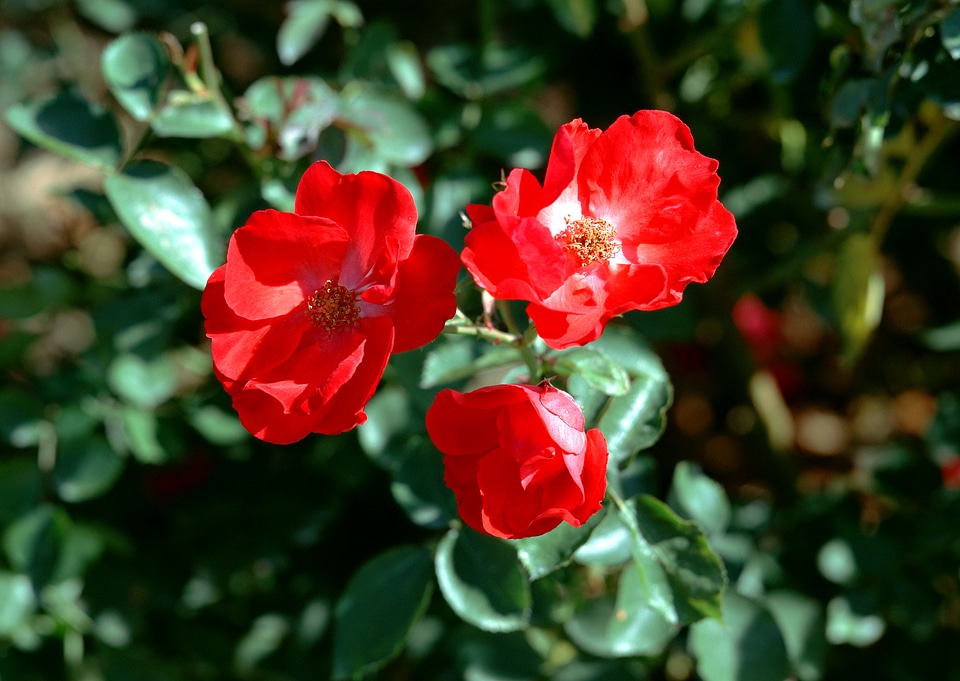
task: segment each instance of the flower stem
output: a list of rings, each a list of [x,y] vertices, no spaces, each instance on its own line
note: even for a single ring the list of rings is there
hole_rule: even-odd
[[[470,336],[480,338],[496,345],[506,345],[512,347],[519,347],[522,340],[522,336],[475,324],[458,309],[455,316],[446,322],[442,332],[445,334]]]
[[[520,332],[509,306],[509,302],[504,300],[497,300],[497,308],[509,332],[518,337],[519,341],[516,346],[520,352],[529,370],[529,383],[534,384],[538,383],[542,377],[542,372],[539,360],[531,349],[527,335]]]

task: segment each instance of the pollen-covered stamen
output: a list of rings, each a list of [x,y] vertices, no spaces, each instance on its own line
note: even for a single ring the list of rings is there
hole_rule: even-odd
[[[582,216],[577,218],[568,215],[565,219],[566,228],[555,236],[556,241],[579,262],[582,268],[597,262],[607,262],[620,251],[620,245],[616,238],[616,230],[612,224],[606,220],[599,218]]]
[[[316,290],[307,299],[306,315],[310,323],[330,333],[353,325],[359,320],[360,310],[356,294],[348,288],[340,285],[334,280],[327,280],[322,288]]]

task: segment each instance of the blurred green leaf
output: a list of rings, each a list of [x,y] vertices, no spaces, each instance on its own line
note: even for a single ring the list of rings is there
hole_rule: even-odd
[[[448,531],[437,545],[435,564],[437,577],[441,592],[453,611],[465,621],[485,631],[502,632],[519,630],[526,626],[530,616],[531,594],[529,583],[522,572],[515,552],[505,541],[478,533],[466,527]]]
[[[730,503],[723,488],[719,483],[705,475],[699,465],[688,461],[680,461],[676,467],[669,495],[669,504],[681,517],[694,520],[702,526],[708,535],[721,533],[726,530],[731,518],[731,510]]]
[[[15,131],[33,143],[70,158],[112,171],[119,162],[122,151],[120,132],[113,115],[98,104],[89,101],[72,90],[65,90],[49,99],[38,102],[13,105],[5,113],[5,120]]]
[[[99,437],[93,437],[80,440],[59,443],[56,461],[52,477],[54,486],[60,498],[68,502],[81,502],[100,496],[112,486],[123,470],[124,460],[113,451],[105,440]]]
[[[119,33],[130,30],[137,22],[137,14],[129,3],[122,0],[77,0],[77,8],[80,14],[102,29],[114,33]]]
[[[388,46],[386,54],[388,66],[405,97],[415,101],[421,99],[426,91],[426,80],[419,52],[414,44],[408,41],[394,42]]]
[[[435,47],[428,52],[425,63],[440,83],[462,97],[469,99],[477,99],[520,86],[530,82],[542,75],[546,68],[545,59],[519,46],[494,43],[485,43],[481,49],[474,49],[463,44],[456,44]]]
[[[25,513],[41,500],[42,486],[42,479],[38,468],[36,456],[17,456],[7,453],[0,462],[0,525],[5,525],[15,518]],[[4,405],[0,404],[0,413],[4,410]]]
[[[691,625],[688,645],[697,662],[697,673],[706,681],[782,681],[790,675],[790,665],[784,640],[773,616],[759,603],[733,592],[728,592],[723,599],[723,621],[704,620]]]
[[[760,5],[759,16],[760,37],[772,63],[772,77],[775,82],[783,83],[791,81],[797,77],[806,64],[812,51],[816,36],[817,28],[810,5],[804,0],[768,0]]]
[[[7,637],[26,624],[27,620],[35,611],[36,603],[32,584],[28,576],[4,571],[0,571],[0,637]]]
[[[120,173],[107,178],[105,188],[108,199],[123,223],[142,246],[183,281],[197,289],[203,289],[212,271],[225,261],[225,243],[216,230],[210,208],[202,194],[181,169],[148,160],[133,162]]]
[[[160,101],[163,87],[170,65],[166,49],[154,35],[143,33],[130,33],[118,37],[105,48],[101,58],[101,69],[105,80],[111,92],[135,120],[148,121]]]
[[[960,60],[960,7],[956,7],[948,13],[941,24],[940,33],[942,45],[948,52],[953,60]]]
[[[132,455],[140,462],[146,464],[157,464],[165,462],[169,457],[159,442],[158,438],[156,415],[150,410],[127,406],[120,410],[120,417],[126,442]]]
[[[390,489],[395,500],[407,514],[411,521],[423,527],[434,528],[446,527],[457,518],[457,509],[455,496],[444,482],[444,468],[441,456],[427,439],[416,438],[407,448],[395,466],[393,472],[393,478]]]
[[[630,389],[630,378],[625,369],[615,360],[603,351],[589,347],[576,347],[556,353],[556,362],[554,367],[560,375],[569,376],[575,373],[580,375],[589,386],[608,395],[625,395]]]
[[[210,443],[221,446],[232,446],[250,438],[250,434],[242,425],[235,412],[228,412],[209,404],[190,411],[187,416],[190,425],[194,428]]]
[[[593,531],[600,523],[606,511],[603,509],[592,516],[579,528],[563,522],[558,527],[543,535],[520,539],[515,542],[518,557],[532,580],[539,579],[570,563],[575,552],[590,538]]]
[[[248,632],[238,641],[234,657],[234,666],[241,676],[247,676],[251,675],[259,662],[278,650],[289,631],[289,625],[287,621],[282,615],[275,613],[267,613],[256,618]]]
[[[321,39],[332,16],[343,26],[358,27],[363,23],[362,13],[356,4],[342,0],[294,0],[288,4],[288,14],[281,25],[277,35],[277,53],[282,64],[289,66],[298,61]]]
[[[159,137],[203,138],[225,136],[232,132],[236,124],[232,112],[220,101],[208,94],[179,90],[169,93],[164,103],[151,122],[152,128]]]
[[[834,308],[843,340],[845,359],[851,362],[860,356],[880,321],[883,309],[885,285],[874,237],[865,233],[854,233],[844,240],[837,257],[832,289]]]
[[[825,635],[825,620],[822,606],[813,598],[796,591],[776,590],[765,594],[764,602],[780,629],[794,673],[800,681],[818,681],[822,677],[827,646]]]
[[[400,386],[392,385],[381,388],[369,401],[364,410],[367,415],[367,421],[357,428],[357,435],[361,447],[368,456],[375,460],[380,460],[393,436],[408,429],[410,414],[407,392]]]
[[[9,564],[15,569],[28,575],[35,589],[41,588],[57,576],[68,534],[71,528],[71,521],[62,509],[47,504],[35,508],[9,525],[3,535],[3,549]]]
[[[660,582],[669,585],[669,591],[657,595],[659,606],[670,620],[682,624],[692,623],[704,617],[719,618],[722,598],[727,582],[726,572],[720,559],[711,549],[701,528],[694,522],[682,520],[664,503],[649,495],[640,495],[623,512],[626,524],[635,524],[639,534],[634,536],[635,548],[634,552],[635,560],[642,572],[655,573],[649,558],[655,559],[667,580]]]
[[[173,395],[177,384],[177,377],[174,365],[167,356],[162,355],[146,360],[134,354],[122,354],[115,357],[107,369],[107,382],[116,395],[129,404],[145,409],[151,409],[160,405]]]
[[[859,647],[866,647],[874,644],[883,636],[886,630],[886,622],[879,614],[869,609],[855,607],[848,596],[837,596],[828,602],[826,612],[827,619],[826,630],[826,638],[833,645],[848,644]]]
[[[619,579],[615,601],[607,597],[590,601],[584,610],[566,623],[565,630],[572,640],[587,652],[604,657],[623,657],[659,655],[680,629],[657,605],[666,586],[663,582],[663,574],[654,561],[642,558],[624,569]]]
[[[320,78],[304,77],[265,77],[253,83],[245,92],[239,104],[239,117],[247,122],[246,139],[248,146],[257,151],[271,150],[268,144],[278,147],[278,157],[286,161],[295,161],[316,150],[320,134],[332,124],[339,112],[339,95]]]
[[[853,127],[859,120],[871,91],[877,82],[875,79],[852,79],[843,83],[834,96],[830,108],[830,121],[833,126],[843,128]]]
[[[597,18],[597,0],[548,0],[549,4],[558,23],[566,30],[582,38],[588,37],[593,31]]]
[[[854,581],[858,573],[856,557],[849,543],[840,537],[834,537],[825,543],[818,552],[816,560],[819,571],[823,577],[837,584],[849,585]]]
[[[432,590],[431,557],[429,551],[422,547],[404,546],[388,550],[363,565],[351,579],[336,605],[333,653],[333,678],[338,679],[361,676],[375,670],[399,653],[405,639],[413,625],[421,618],[429,603]]]
[[[426,160],[432,151],[432,141],[429,130],[420,114],[403,98],[386,91],[355,81],[342,90],[340,117],[348,126],[347,155],[341,165],[343,172],[363,170],[361,163],[368,153],[387,164],[394,164],[405,167],[414,166]]]

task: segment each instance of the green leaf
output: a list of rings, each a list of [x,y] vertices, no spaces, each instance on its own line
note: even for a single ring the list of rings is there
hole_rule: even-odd
[[[816,35],[817,27],[810,6],[803,0],[769,0],[760,5],[759,18],[760,37],[772,63],[772,79],[779,83],[789,82],[799,75],[810,56]]]
[[[689,648],[697,660],[697,672],[704,681],[782,681],[790,675],[790,668],[786,647],[776,622],[769,612],[759,603],[733,592],[728,592],[723,600],[723,621],[705,620],[696,623],[690,628]]]
[[[0,525],[4,525],[13,519],[28,511],[40,501],[42,490],[42,482],[36,456],[17,456],[11,453],[5,453],[0,463]],[[5,405],[0,402],[0,413],[4,410]]]
[[[392,437],[408,429],[410,416],[408,393],[401,387],[394,384],[380,389],[369,401],[364,410],[367,415],[367,421],[356,429],[360,445],[364,452],[373,459],[380,461]]]
[[[663,576],[655,563],[641,561],[625,568],[619,579],[616,600],[602,598],[591,601],[582,612],[566,623],[565,630],[574,642],[589,653],[604,657],[625,657],[659,655],[675,636],[680,627],[655,606],[660,598],[665,586],[662,582]]]
[[[606,513],[585,543],[577,549],[574,558],[578,563],[600,567],[613,568],[619,567],[631,559],[633,554],[633,538],[629,528],[623,521],[618,513]]]
[[[593,0],[547,0],[558,23],[569,32],[582,38],[590,36],[596,23],[597,17],[597,2]]]
[[[641,495],[632,501],[632,507],[622,512],[624,523],[634,524],[638,532],[634,537],[635,546],[634,553],[635,561],[643,571],[653,572],[647,558],[654,558],[665,575],[670,592],[658,593],[658,601],[678,624],[688,624],[704,617],[719,618],[722,595],[726,586],[726,574],[721,560],[711,549],[701,528],[694,522],[682,520],[664,503],[649,495]]]
[[[844,240],[836,261],[832,290],[833,304],[843,340],[844,356],[848,363],[856,360],[862,353],[879,323],[882,315],[885,288],[881,265],[874,238],[868,233],[854,233]]]
[[[165,354],[146,360],[134,354],[122,354],[115,357],[108,367],[106,377],[107,383],[117,396],[127,403],[143,409],[153,409],[172,397],[177,387],[177,376],[174,365]]]
[[[333,2],[329,0],[296,0],[288,4],[289,12],[279,29],[277,36],[277,53],[281,62],[288,66],[296,62],[310,50],[320,39],[325,31],[330,19]]]
[[[450,530],[439,542],[436,553],[435,566],[441,593],[454,612],[465,621],[485,631],[496,632],[514,631],[523,628],[529,620],[532,600],[529,583],[522,572],[515,552],[505,541],[478,533],[468,528]]]
[[[723,488],[719,483],[705,475],[697,464],[682,460],[676,467],[668,500],[669,504],[681,517],[694,520],[702,526],[708,535],[722,532],[727,529],[731,516],[730,503]]]
[[[469,378],[482,370],[514,364],[522,364],[522,358],[516,349],[503,346],[492,346],[485,343],[481,345],[472,339],[457,337],[443,337],[443,339],[431,345],[424,360],[419,387],[427,389]],[[478,356],[478,347],[482,348]]]
[[[77,0],[77,8],[80,14],[102,29],[114,33],[121,33],[129,30],[136,24],[137,14],[127,1],[121,0]]]
[[[413,625],[421,618],[429,603],[432,591],[431,558],[429,551],[422,547],[404,546],[388,550],[363,565],[351,579],[336,606],[333,651],[333,677],[337,679],[352,677],[356,678],[373,671],[398,654]]]
[[[657,372],[646,375],[634,375],[629,391],[625,394],[611,399],[598,424],[607,441],[609,454],[612,462],[620,464],[639,451],[653,445],[660,437],[666,425],[666,412],[672,402],[672,386],[665,374]]]
[[[101,69],[105,80],[111,92],[122,106],[138,121],[148,121],[160,101],[163,86],[169,70],[169,59],[165,48],[154,35],[143,33],[130,33],[118,37],[105,48],[101,58]]]
[[[344,88],[341,94],[341,119],[350,124],[346,157],[341,164],[343,172],[363,170],[361,163],[368,153],[384,163],[407,167],[418,165],[428,158],[433,149],[432,139],[424,120],[408,101],[385,90],[381,90],[355,81]]]
[[[886,621],[871,608],[865,608],[858,601],[869,601],[869,598],[857,599],[852,599],[845,596],[837,596],[828,602],[826,612],[827,617],[826,638],[833,645],[848,644],[859,647],[867,647],[873,645],[882,637],[886,630]]]
[[[0,637],[9,636],[22,626],[26,625],[29,617],[35,612],[36,604],[33,588],[30,579],[26,575],[0,571]]]
[[[243,426],[235,412],[228,412],[213,405],[208,404],[188,412],[187,418],[191,426],[199,432],[208,442],[223,447],[234,445],[249,439],[250,434]]]
[[[8,526],[3,536],[3,548],[10,565],[15,569],[28,575],[35,588],[40,589],[55,577],[60,566],[63,551],[71,525],[70,519],[62,509],[47,505],[37,507]]]
[[[393,470],[393,479],[390,489],[395,500],[407,514],[411,521],[423,527],[434,528],[446,527],[458,517],[455,495],[444,483],[444,468],[441,456],[426,438],[417,438],[406,450]]]
[[[822,677],[827,645],[825,634],[825,621],[823,609],[819,602],[810,597],[795,591],[779,590],[767,593],[764,598],[764,602],[778,625],[783,638],[794,673],[800,681],[818,681]]]
[[[590,538],[592,532],[600,524],[606,510],[602,509],[579,528],[563,522],[557,528],[539,536],[520,539],[515,542],[518,557],[533,581],[538,579],[570,563],[576,551]]]
[[[625,395],[630,389],[630,378],[627,372],[618,362],[601,350],[590,347],[576,347],[555,354],[557,360],[554,369],[563,376],[569,376],[576,373],[581,376],[589,386],[608,395]]]
[[[426,91],[426,80],[420,56],[415,45],[410,41],[393,42],[388,46],[386,52],[387,64],[391,73],[398,84],[405,97],[415,101],[421,99]]]
[[[155,161],[145,160],[131,164],[121,173],[108,177],[105,183],[106,194],[119,218],[141,245],[180,279],[197,289],[203,289],[212,271],[225,261],[225,243],[217,233],[210,208],[202,194],[182,170]]]
[[[124,407],[119,410],[124,435],[131,454],[140,462],[146,464],[159,464],[167,461],[168,455],[159,442],[157,435],[157,417],[152,411],[135,407]]]
[[[940,31],[942,44],[953,60],[960,60],[960,7],[956,7],[951,11],[947,15],[942,22]]]
[[[99,437],[94,437],[61,443],[57,452],[56,464],[53,470],[53,484],[60,498],[68,502],[81,502],[100,496],[112,486],[123,470],[124,460],[113,451],[105,440]]]
[[[5,114],[6,121],[15,131],[33,143],[70,158],[108,170],[113,170],[120,160],[122,147],[119,128],[112,114],[99,105],[89,101],[73,91],[64,91],[51,98],[40,102],[19,104],[10,107]]]
[[[235,122],[232,112],[220,101],[207,94],[180,90],[171,92],[151,123],[153,129],[159,137],[205,138],[228,135],[234,128]]]

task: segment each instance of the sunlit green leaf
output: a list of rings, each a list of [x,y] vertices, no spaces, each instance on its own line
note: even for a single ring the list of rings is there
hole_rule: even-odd
[[[844,240],[837,258],[832,290],[834,307],[844,343],[844,356],[849,361],[854,361],[861,354],[880,321],[883,309],[885,284],[874,238],[867,233],[854,233]]]
[[[362,159],[369,154],[385,163],[403,166],[413,166],[425,161],[432,151],[432,140],[424,120],[408,101],[390,92],[354,82],[341,91],[340,117],[349,124],[347,155],[342,164],[344,171],[357,171],[363,169]]]
[[[113,391],[122,399],[128,403],[144,409],[155,408],[171,397],[176,389],[177,377],[173,363],[164,355],[146,360],[134,354],[121,354],[114,359],[107,371],[107,381]]]
[[[757,602],[733,592],[728,592],[724,598],[722,622],[708,619],[693,624],[690,631],[689,646],[697,661],[697,673],[706,681],[782,681],[789,676],[790,666],[785,643],[775,620],[767,610]]]
[[[148,121],[160,100],[163,86],[169,67],[169,59],[165,48],[153,35],[142,33],[130,33],[118,37],[105,48],[101,58],[101,68],[104,78],[112,93],[135,120]]]
[[[705,475],[697,464],[683,460],[676,467],[669,495],[669,505],[682,517],[694,520],[700,524],[708,534],[720,533],[727,529],[731,515],[731,507],[725,491],[719,483]]]
[[[137,15],[130,3],[120,0],[77,0],[77,8],[82,15],[98,26],[113,33],[119,33],[130,30],[135,24],[137,20]]]
[[[940,32],[942,45],[948,52],[953,60],[960,60],[960,7],[956,7],[945,17],[941,25]]]
[[[159,137],[203,138],[227,135],[234,129],[235,123],[232,112],[221,102],[208,95],[186,91],[176,91],[169,94],[165,102],[151,122],[153,129]]]
[[[569,32],[581,37],[588,37],[592,32],[597,19],[597,2],[593,0],[549,0],[549,4],[558,23]]]
[[[210,208],[202,194],[181,169],[153,161],[138,161],[128,166],[120,173],[107,178],[105,188],[108,199],[123,223],[141,245],[183,281],[197,289],[203,289],[212,271],[225,261],[225,242],[217,233]]]
[[[853,601],[845,596],[837,596],[828,602],[826,612],[827,619],[826,630],[826,638],[833,645],[848,644],[859,647],[867,647],[877,642],[884,634],[886,630],[886,621],[874,608],[864,607],[861,603]],[[857,600],[870,601],[869,597]]]
[[[593,565],[605,567],[619,567],[631,559],[633,552],[633,539],[630,530],[621,518],[619,513],[611,513],[607,512],[593,531],[586,542],[575,551],[574,559],[581,564]]]
[[[795,591],[777,590],[766,594],[763,600],[779,627],[796,677],[802,681],[817,681],[822,677],[827,644],[825,636],[825,620],[823,608],[819,602],[811,597]]]
[[[576,347],[557,353],[556,358],[555,369],[562,375],[567,376],[574,373],[579,374],[590,387],[610,395],[624,395],[630,390],[630,379],[625,369],[614,359],[603,351],[589,347]]]
[[[10,635],[26,623],[27,618],[34,612],[36,604],[32,585],[30,579],[26,575],[0,571],[0,636],[6,637]]]
[[[360,676],[377,669],[399,652],[410,629],[422,616],[429,603],[432,591],[431,555],[424,547],[402,546],[382,553],[362,566],[351,579],[336,606],[333,651],[333,678],[340,679]]]
[[[426,90],[425,76],[419,53],[414,44],[408,41],[391,43],[387,50],[387,63],[392,74],[406,97],[412,100],[418,100],[423,97]]]
[[[515,542],[518,557],[532,579],[536,580],[570,563],[576,550],[582,546],[590,537],[592,532],[600,523],[605,514],[603,509],[578,528],[566,523],[561,523],[557,528],[539,536],[520,539]]]
[[[75,92],[68,90],[60,93],[49,99],[38,102],[15,105],[6,110],[5,116],[7,123],[18,133],[33,143],[70,158],[108,170],[113,170],[121,158],[121,140],[119,128],[112,114],[99,105],[87,100]]]
[[[441,592],[453,611],[465,621],[486,631],[497,632],[513,631],[523,628],[530,618],[531,596],[529,583],[522,572],[514,549],[504,541],[464,528],[449,530],[437,546],[435,563],[437,577]]]
[[[618,463],[625,461],[637,452],[653,445],[660,437],[666,425],[666,412],[672,401],[672,385],[663,373],[653,373],[648,375],[634,375],[631,382],[630,390],[625,394],[612,398],[607,408],[602,414],[598,426],[606,438],[611,460]]]
[[[366,405],[367,421],[358,428],[357,432],[360,445],[368,456],[376,460],[383,454],[392,436],[407,429],[409,425],[409,403],[407,393],[400,386],[387,386],[378,391]]]
[[[288,4],[288,13],[277,34],[277,53],[282,63],[288,65],[295,63],[319,41],[325,31],[328,24],[333,3],[329,0],[296,0]]]

